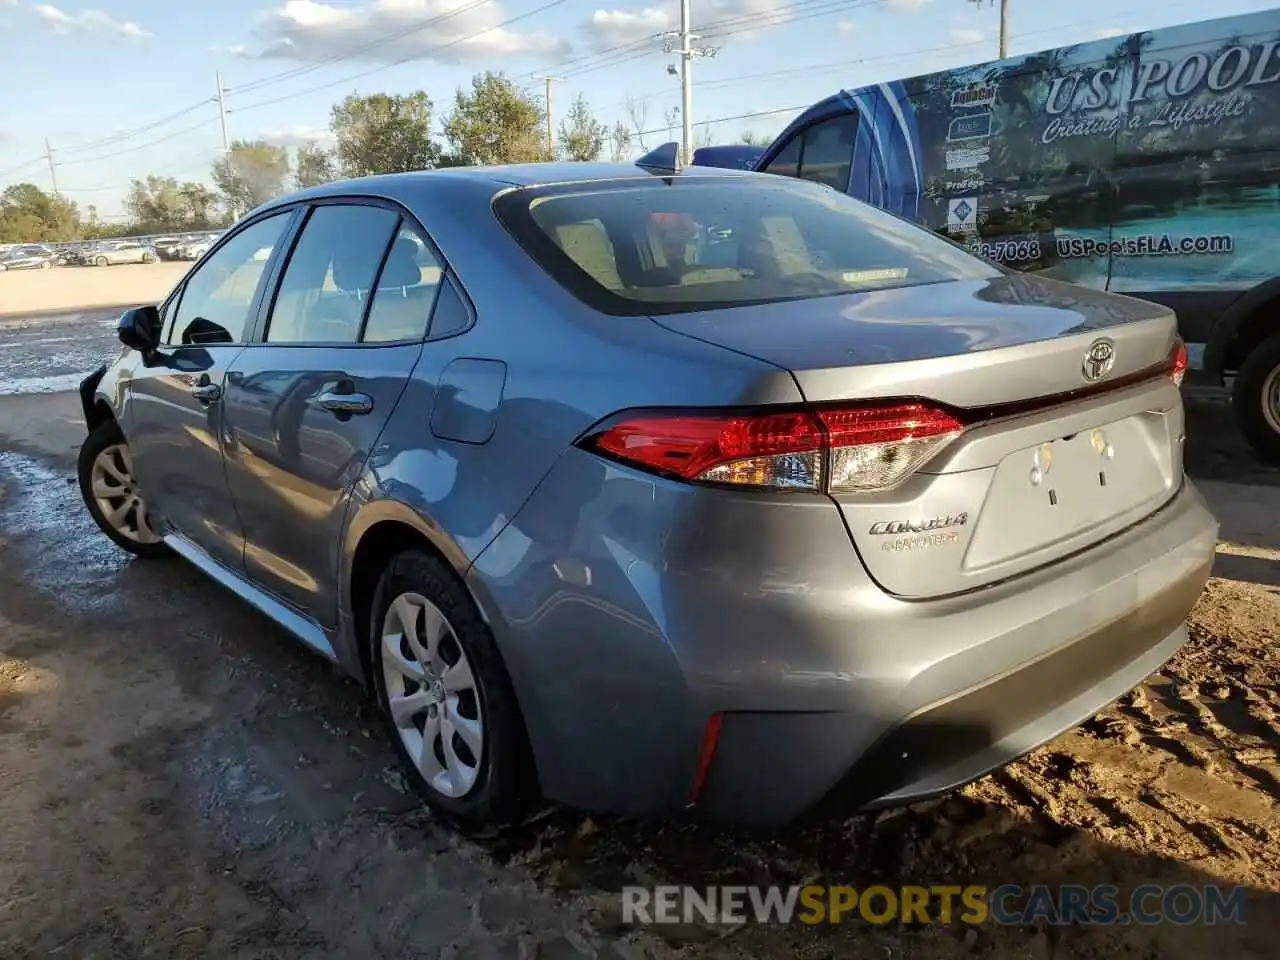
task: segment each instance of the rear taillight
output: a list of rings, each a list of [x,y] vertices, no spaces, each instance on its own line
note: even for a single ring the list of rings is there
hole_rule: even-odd
[[[1175,339],[1175,345],[1170,357],[1171,365],[1170,375],[1175,385],[1181,386],[1189,365],[1188,351],[1185,343],[1180,337]]]
[[[882,490],[898,484],[964,429],[960,420],[944,411],[919,402],[888,406],[856,407],[780,413],[726,414],[652,412],[624,418],[585,438],[582,445],[613,459],[688,481],[760,488],[819,490],[842,493]]]

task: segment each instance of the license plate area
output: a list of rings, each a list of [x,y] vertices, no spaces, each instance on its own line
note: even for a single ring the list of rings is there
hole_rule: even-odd
[[[1066,552],[1109,534],[1157,507],[1172,490],[1174,471],[1167,420],[1162,414],[1143,414],[1087,429],[1066,437],[1051,437],[1007,455],[998,465],[963,562],[965,571],[975,571],[1042,552]]]

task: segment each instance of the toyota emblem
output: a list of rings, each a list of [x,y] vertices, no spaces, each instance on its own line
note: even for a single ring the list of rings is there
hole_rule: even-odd
[[[1101,379],[1111,371],[1115,360],[1115,345],[1111,339],[1097,339],[1092,343],[1086,352],[1082,367],[1083,375],[1088,382],[1095,382]]]

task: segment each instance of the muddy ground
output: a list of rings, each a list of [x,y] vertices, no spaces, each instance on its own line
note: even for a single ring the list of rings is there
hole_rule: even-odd
[[[1023,760],[942,801],[868,817],[832,808],[777,833],[741,832],[684,824],[637,824],[551,809],[517,831],[486,841],[463,840],[442,828],[406,793],[376,719],[356,688],[261,617],[181,563],[129,561],[92,528],[72,481],[72,458],[82,432],[73,395],[33,390],[110,342],[109,317],[88,314],[20,334],[33,340],[72,336],[28,349],[21,372],[0,347],[0,382],[22,376],[36,383],[0,400],[0,957],[487,957],[1051,958],[1235,958],[1280,956],[1280,707],[1276,642],[1280,626],[1280,483],[1241,447],[1220,396],[1193,394],[1188,462],[1224,523],[1216,577],[1191,617],[1191,642],[1164,670],[1112,708]],[[617,891],[623,884],[962,883],[1244,884],[1250,890],[1244,925],[1069,927],[867,926],[625,929]],[[78,357],[36,363],[67,348]]]

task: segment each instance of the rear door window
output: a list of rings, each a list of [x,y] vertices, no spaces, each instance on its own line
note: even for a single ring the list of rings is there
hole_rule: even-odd
[[[313,209],[287,263],[272,310],[266,337],[268,343],[355,343],[359,338],[362,319],[373,290],[378,269],[399,222],[399,214],[381,207],[365,205],[324,205]]]

